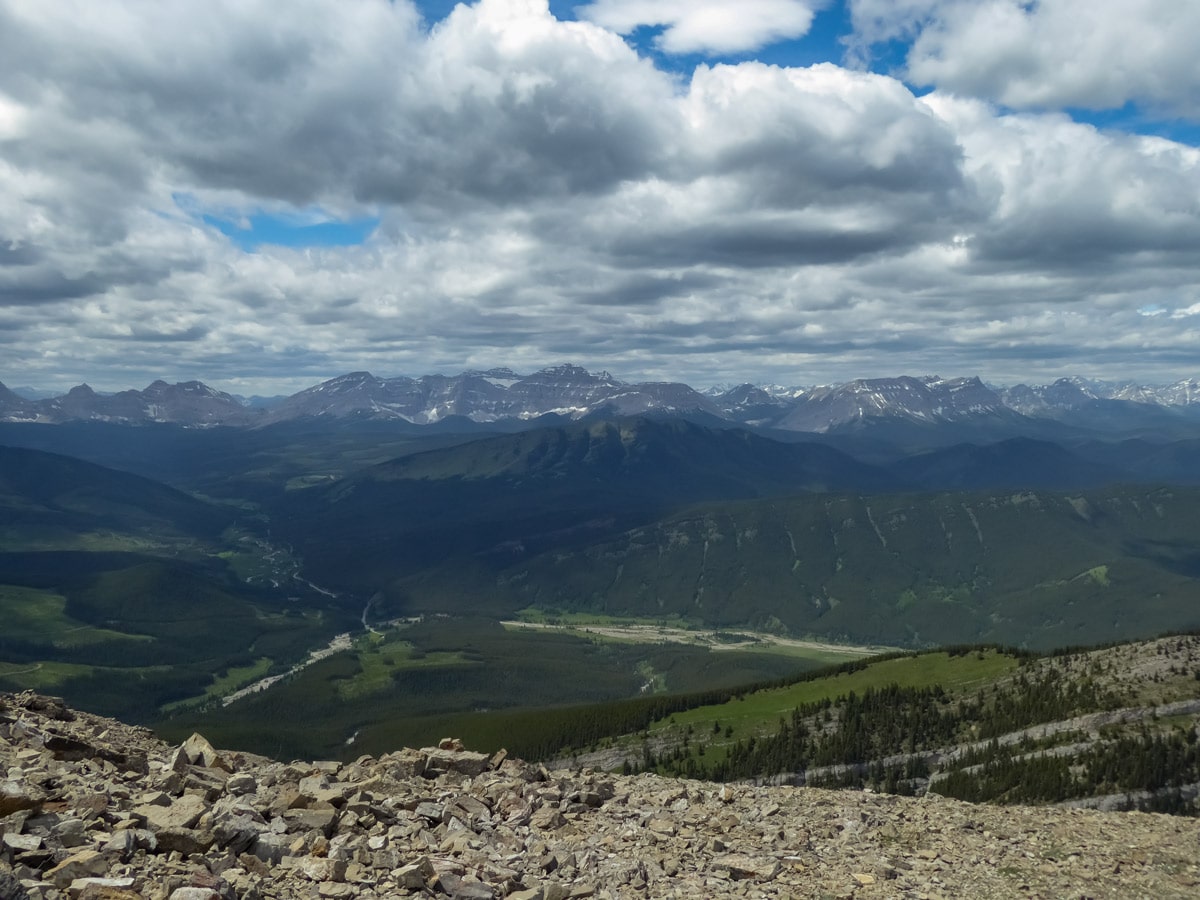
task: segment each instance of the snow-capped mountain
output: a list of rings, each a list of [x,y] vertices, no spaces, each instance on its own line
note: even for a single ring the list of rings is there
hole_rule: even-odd
[[[127,390],[111,395],[101,395],[85,384],[74,387],[67,394],[49,399],[34,401],[24,400],[6,389],[0,390],[0,420],[57,423],[69,421],[102,421],[126,424],[173,423],[195,426],[251,424],[259,418],[230,395],[216,390],[196,380],[172,385],[160,380],[152,383],[143,390]]]
[[[1076,378],[1061,378],[1049,385],[1030,386],[1021,384],[1001,390],[1000,395],[1009,408],[1028,416],[1042,417],[1077,409],[1093,401],[1100,399],[1103,389],[1095,383]]]
[[[1111,401],[1184,411],[1190,408],[1200,410],[1200,381],[1189,379],[1166,385],[1149,386],[1128,382],[1115,383],[1072,377],[1058,379],[1050,385],[1032,386],[1021,384],[1000,390],[1000,396],[1008,407],[1025,415],[1039,417],[1055,417],[1107,401]]]
[[[1006,409],[1000,397],[977,378],[942,379],[936,376],[917,378],[905,376],[897,378],[855,380],[845,384],[816,388],[796,398],[789,410],[775,425],[780,429],[811,432],[825,432],[838,426],[873,418],[904,419],[929,423],[952,421],[1004,413]]]
[[[772,393],[766,388],[747,383],[717,392],[708,392],[708,396],[725,417],[744,424],[753,425],[768,425],[774,423],[789,410],[797,396],[802,396],[805,391],[798,389],[790,396]]]
[[[36,421],[35,403],[19,395],[0,383],[0,419],[8,421]]]
[[[457,418],[480,423],[532,421],[549,414],[575,419],[591,416],[672,415],[798,432],[828,432],[868,423],[987,424],[1004,427],[1032,419],[1051,420],[1115,431],[1200,415],[1200,382],[1192,379],[1158,387],[1065,378],[1048,385],[989,387],[976,377],[946,379],[935,376],[864,379],[817,388],[743,385],[698,392],[682,382],[624,383],[606,372],[593,373],[575,365],[560,365],[523,375],[505,367],[450,375],[381,378],[368,372],[354,372],[323,382],[266,407],[252,405],[196,381],[172,385],[158,380],[144,389],[103,396],[82,384],[53,399],[29,400],[0,385],[0,421],[54,423],[81,420],[136,424],[166,422],[191,426],[272,424],[305,418],[397,420],[422,426]]]
[[[1144,386],[1128,383],[1113,386],[1110,398],[1170,407],[1200,407],[1200,379],[1186,379],[1172,384],[1161,386]]]
[[[718,407],[686,385],[667,383],[625,384],[605,372],[594,374],[574,365],[561,365],[523,376],[505,368],[452,376],[434,375],[417,378],[378,378],[364,371],[329,380],[295,395],[273,409],[266,419],[271,422],[310,416],[369,416],[400,419],[416,424],[433,424],[454,415],[483,423],[508,419],[527,420],[550,414],[577,418],[606,409],[617,415],[632,415],[650,412],[703,412],[720,417]]]

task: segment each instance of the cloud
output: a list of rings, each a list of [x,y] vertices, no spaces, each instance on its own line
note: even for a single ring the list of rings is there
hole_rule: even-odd
[[[1180,144],[1079,125],[1060,113],[1010,113],[945,88],[920,97],[895,78],[836,66],[701,65],[687,78],[661,70],[596,21],[557,21],[543,0],[490,0],[462,6],[430,29],[406,0],[296,0],[285,17],[266,0],[84,3],[0,0],[0,257],[0,321],[7,362],[27,381],[58,387],[84,379],[102,388],[197,376],[246,393],[276,393],[355,369],[414,374],[505,365],[528,371],[566,358],[631,377],[801,383],[903,371],[1029,376],[1033,359],[1050,375],[1080,361],[1173,377],[1197,339],[1190,310],[1200,303],[1200,151]],[[378,224],[360,246],[261,246],[249,254],[204,217],[235,226],[263,217],[303,224],[313,218]]]
[[[1131,278],[1134,284],[1152,283],[1162,277],[1177,278],[1179,267],[1195,271],[1200,264],[1193,249],[1200,244],[1200,150],[1156,138],[1108,134],[1060,115],[997,115],[985,104],[933,94],[925,100],[959,136],[966,154],[966,175],[997,198],[993,214],[977,228],[969,243],[976,263],[994,270],[1032,269],[1076,273],[1078,277]]]
[[[1200,5],[1169,0],[1043,0],[1034,4],[1017,0],[848,0],[855,31],[853,46],[860,56],[868,54],[870,45],[895,39],[914,41],[907,53],[907,77],[913,82],[1022,109],[1074,107],[1096,110],[1119,109],[1132,102],[1163,114],[1200,120],[1200,68],[1195,51],[1195,36],[1200,33]]]
[[[60,5],[17,2],[0,11],[0,53],[9,63],[0,74],[0,88],[39,108],[30,125],[39,128],[41,151],[54,153],[61,167],[81,144],[89,146],[89,165],[130,190],[143,190],[156,166],[169,178],[304,206],[318,203],[332,210],[375,203],[448,203],[461,194],[504,203],[538,194],[597,190],[643,171],[659,146],[657,101],[671,94],[670,80],[636,57],[617,36],[592,25],[556,23],[544,2],[485,0],[475,7],[459,7],[427,37],[419,31],[419,18],[408,2],[300,0],[281,18],[276,5],[256,0],[162,5],[135,3],[115,8],[68,0]]]
[[[826,5],[827,0],[740,0],[736,4],[718,0],[597,0],[576,9],[576,15],[627,36],[643,26],[662,27],[662,32],[655,39],[655,45],[664,52],[672,54],[702,53],[715,55],[753,51],[778,41],[798,38],[808,33],[815,13]]]

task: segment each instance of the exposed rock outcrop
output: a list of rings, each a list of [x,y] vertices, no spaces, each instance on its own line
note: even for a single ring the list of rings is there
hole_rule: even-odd
[[[551,771],[503,756],[472,753],[454,742],[352,762],[280,763],[243,753],[219,751],[198,735],[176,748],[158,741],[149,731],[67,709],[60,701],[29,694],[0,695],[0,898],[79,898],[83,900],[231,900],[235,898],[449,897],[458,900],[659,897],[1185,897],[1200,894],[1200,821],[1149,814],[974,806],[933,797],[917,800],[869,794],[618,777],[587,770]]]

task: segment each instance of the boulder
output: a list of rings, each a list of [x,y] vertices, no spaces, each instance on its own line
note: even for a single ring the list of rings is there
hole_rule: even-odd
[[[39,788],[23,781],[13,780],[0,782],[0,817],[5,817],[13,813],[25,810],[37,810],[46,799],[46,793]]]
[[[165,806],[161,806],[153,803],[140,806],[134,809],[134,815],[145,821],[149,829],[155,832],[170,828],[192,828],[210,807],[203,798],[193,795],[186,795]]]
[[[206,768],[218,768],[229,772],[233,771],[231,764],[220,754],[213,747],[203,736],[194,732],[183,744],[180,748],[181,753],[191,765],[200,766]]]
[[[88,849],[68,857],[45,873],[44,880],[49,881],[60,889],[66,888],[75,880],[90,877],[104,876],[108,868],[108,861],[100,852]]]

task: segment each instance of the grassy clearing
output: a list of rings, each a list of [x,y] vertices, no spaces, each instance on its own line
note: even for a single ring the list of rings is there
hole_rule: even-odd
[[[610,618],[606,621],[586,621],[595,618],[580,613],[578,623],[507,622],[502,624],[510,633],[536,629],[584,638],[590,641],[629,645],[646,644],[676,644],[695,647],[719,653],[732,652],[755,654],[799,662],[807,668],[838,664],[894,649],[841,646],[827,642],[805,641],[746,631],[716,631],[709,629],[682,628],[661,622],[654,623]]]
[[[66,597],[52,591],[9,585],[0,585],[0,617],[4,622],[4,632],[7,637],[62,649],[120,640],[149,641],[154,640],[147,635],[133,635],[113,630],[95,627],[66,615]]]
[[[97,672],[97,667],[56,662],[37,662],[35,663],[0,663],[0,679],[21,689],[44,690],[56,688],[66,681],[73,678],[84,678],[92,676]]]
[[[663,618],[643,618],[624,616],[614,616],[588,612],[547,610],[534,607],[528,607],[518,611],[515,615],[518,621],[531,624],[556,625],[568,627],[602,626],[659,627],[694,629],[699,627],[698,620],[690,620],[674,615]]]
[[[923,687],[939,685],[946,689],[967,691],[992,682],[1016,668],[1019,663],[1016,658],[988,650],[953,657],[943,652],[880,661],[858,671],[799,683],[783,688],[758,691],[719,705],[702,707],[679,713],[653,724],[649,730],[651,736],[677,736],[689,731],[707,742],[705,754],[721,756],[737,740],[759,735],[773,728],[797,706],[881,687],[894,683],[902,687]],[[634,738],[625,740],[632,747]]]
[[[740,645],[736,648],[742,652],[787,657],[818,665],[836,665],[870,655],[868,651],[848,647],[844,649],[827,649],[820,647],[808,647],[797,644],[762,641],[746,645]]]
[[[902,687],[924,687],[938,684],[947,689],[969,689],[991,682],[1019,665],[1015,658],[991,651],[954,657],[941,652],[881,661],[858,671],[800,683],[784,688],[760,691],[715,707],[703,707],[673,716],[680,726],[706,724],[711,727],[715,715],[723,725],[752,728],[773,722],[800,704],[815,702],[894,683]],[[653,728],[667,727],[668,723],[659,722]]]
[[[79,551],[102,552],[122,552],[154,554],[162,554],[174,550],[178,543],[186,548],[192,546],[190,541],[166,542],[156,537],[135,534],[106,531],[71,532],[52,528],[31,528],[0,530],[0,549],[7,552]]]
[[[335,685],[338,695],[347,700],[365,697],[372,694],[386,692],[392,688],[397,673],[414,670],[480,664],[460,651],[440,651],[428,652],[418,649],[410,642],[398,640],[387,640],[384,636],[372,635],[364,641],[360,641],[356,649],[360,671],[351,678],[338,680]]]
[[[1109,575],[1109,567],[1105,565],[1101,565],[1091,569],[1079,576],[1076,580],[1082,579],[1087,580],[1098,586],[1105,587],[1109,587],[1111,583]]]
[[[143,681],[163,675],[170,671],[170,667],[164,666],[137,668],[114,668],[46,661],[33,663],[0,663],[0,680],[17,688],[41,691],[56,689],[68,681],[99,676],[128,681]]]
[[[267,675],[273,663],[273,659],[263,656],[250,665],[230,667],[223,675],[214,677],[213,682],[206,687],[203,695],[171,702],[163,705],[160,709],[165,714],[171,714],[182,709],[222,697],[256,681]]]

